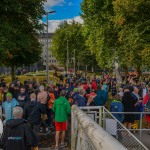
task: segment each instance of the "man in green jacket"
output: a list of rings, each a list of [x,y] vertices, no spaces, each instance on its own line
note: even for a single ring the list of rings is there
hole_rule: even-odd
[[[65,137],[65,133],[67,129],[68,121],[67,123],[68,117],[68,113],[69,115],[71,111],[70,104],[65,97],[66,93],[63,89],[60,94],[60,97],[54,101],[54,106],[53,104],[52,110],[54,111],[55,115],[55,122],[56,134],[55,138],[56,142],[56,145],[55,150],[58,150],[61,146],[61,148],[67,146],[67,143],[64,142]],[[59,143],[60,131],[62,131],[61,139],[61,143],[59,148]]]

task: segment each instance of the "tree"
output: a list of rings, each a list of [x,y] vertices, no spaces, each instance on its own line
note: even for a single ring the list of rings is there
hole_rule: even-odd
[[[117,33],[114,28],[113,18],[114,14],[113,9],[112,0],[83,0],[81,7],[83,12],[82,17],[84,21],[84,35],[87,37],[86,44],[89,48],[92,53],[96,55],[96,59],[99,65],[99,66],[104,67],[108,67],[108,68],[112,67],[113,64],[112,63],[116,57],[116,52],[118,47],[117,40]]]
[[[119,40],[121,46],[120,47],[121,51],[118,54],[119,56],[126,65],[129,65],[136,68],[138,73],[141,74],[141,71],[142,67],[146,67],[144,66],[150,67],[150,62],[149,58],[150,54],[150,13],[150,1],[148,0],[135,0],[137,1],[129,0],[117,0],[113,2],[113,5],[115,13],[114,21],[116,30],[118,30],[118,42]]]
[[[80,62],[81,64],[85,64],[85,61],[87,65],[91,63],[89,63],[90,61],[88,60],[92,57],[87,57],[87,52],[91,56],[91,52],[89,51],[85,45],[85,38],[83,35],[83,29],[82,25],[74,21],[71,23],[67,23],[65,20],[59,27],[54,34],[53,38],[52,39],[52,45],[51,49],[53,53],[59,62],[59,63],[64,65],[66,64],[67,52],[67,45],[68,43],[69,55],[70,65],[73,65],[73,63],[71,64],[72,61],[71,60],[74,56],[74,49],[76,52],[75,56],[76,58],[76,62]]]
[[[1,58],[0,63],[1,63],[6,66],[8,66],[12,68],[12,81],[14,78],[14,68],[17,67],[24,65],[28,65],[32,64],[36,62],[40,59],[41,50],[41,46],[39,42],[38,41],[38,33],[41,29],[42,31],[42,26],[39,21],[42,17],[42,16],[45,12],[43,6],[44,0],[23,0],[25,1],[19,0],[1,0],[0,5],[0,11],[1,9],[0,18],[0,23],[1,21],[0,28],[0,54]]]

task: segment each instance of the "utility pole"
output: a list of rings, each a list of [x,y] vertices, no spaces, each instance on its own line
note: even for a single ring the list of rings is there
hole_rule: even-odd
[[[75,56],[76,52],[75,54],[76,50],[74,48],[74,75],[76,71],[76,60]]]
[[[67,60],[66,65],[67,73],[68,75],[69,67],[69,50],[68,43],[68,39],[67,42]]]
[[[49,46],[48,42],[49,44],[48,40],[49,36],[48,38],[48,15],[51,14],[55,13],[57,11],[51,11],[46,13],[47,23],[47,30],[46,35],[47,33],[46,38],[46,73],[47,77],[46,75],[47,79],[47,82],[49,82]]]

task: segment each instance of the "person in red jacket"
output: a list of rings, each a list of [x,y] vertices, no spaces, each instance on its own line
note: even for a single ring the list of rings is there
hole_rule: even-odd
[[[95,80],[93,80],[92,85],[92,89],[96,91],[97,91],[97,84]]]

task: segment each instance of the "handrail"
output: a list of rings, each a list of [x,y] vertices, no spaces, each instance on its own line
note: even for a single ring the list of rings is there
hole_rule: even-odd
[[[74,119],[75,117],[78,121],[80,125],[85,132],[95,149],[96,150],[109,150],[107,149],[116,150],[127,150],[124,146],[115,139],[109,134],[101,127],[88,116],[78,107],[74,105],[73,107],[72,105],[72,115],[74,115]],[[73,150],[75,150],[73,146],[72,149]],[[73,128],[72,129],[73,131]]]

